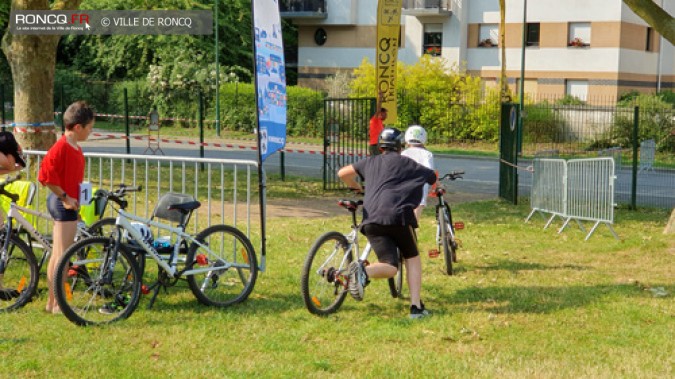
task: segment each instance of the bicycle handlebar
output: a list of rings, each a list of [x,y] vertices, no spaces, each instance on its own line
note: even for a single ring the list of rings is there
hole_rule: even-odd
[[[446,180],[446,179],[451,180],[461,179],[465,173],[465,171],[461,170],[463,171],[454,171],[450,172],[439,178],[439,181]]]
[[[12,202],[16,202],[18,201],[20,196],[17,194],[11,193],[5,190],[5,186],[6,186],[12,183],[21,179],[21,172],[13,177],[8,175],[4,181],[0,183],[0,195],[3,195],[11,199]]]

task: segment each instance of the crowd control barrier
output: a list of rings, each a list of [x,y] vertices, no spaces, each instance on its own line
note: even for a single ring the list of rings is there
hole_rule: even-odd
[[[531,204],[532,210],[525,220],[527,223],[535,213],[551,214],[544,228],[548,228],[556,216],[561,218],[565,221],[557,233],[562,233],[573,219],[583,232],[587,233],[581,221],[593,221],[594,225],[587,234],[585,240],[589,239],[599,225],[606,224],[614,237],[619,239],[612,226],[614,217],[614,183],[616,178],[614,170],[614,160],[609,157],[600,158],[564,160],[560,159],[535,159],[533,163],[534,169],[534,174],[531,195]]]

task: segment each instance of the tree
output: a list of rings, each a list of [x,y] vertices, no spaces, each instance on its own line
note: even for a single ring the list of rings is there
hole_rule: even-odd
[[[662,8],[657,5],[653,0],[622,0],[634,13],[640,17],[672,44],[675,45],[675,18],[668,13]]]
[[[55,141],[54,126],[33,126],[37,123],[50,123],[54,121],[53,108],[53,93],[56,52],[60,35],[13,35],[8,28],[2,40],[2,49],[6,57],[11,70],[14,86],[14,120],[19,126],[15,131],[25,131],[17,134],[17,139],[24,149],[48,149]],[[52,2],[48,0],[11,0],[11,10],[73,10],[79,7],[81,0],[57,0]]]

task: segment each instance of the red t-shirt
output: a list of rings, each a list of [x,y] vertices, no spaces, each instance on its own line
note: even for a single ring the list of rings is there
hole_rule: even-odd
[[[38,181],[43,185],[51,184],[60,186],[71,198],[79,199],[79,186],[84,177],[85,161],[81,148],[75,148],[70,145],[63,135],[49,150],[41,163],[38,176]]]
[[[376,113],[370,120],[369,137],[370,145],[377,145],[379,136],[384,128],[382,120],[378,117],[379,113]]]

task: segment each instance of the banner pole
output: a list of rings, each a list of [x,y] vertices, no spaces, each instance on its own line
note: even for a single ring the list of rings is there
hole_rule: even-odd
[[[265,194],[266,186],[266,180],[264,174],[262,152],[260,126],[260,112],[258,108],[260,103],[258,89],[258,77],[257,72],[254,76],[256,109],[256,138],[257,146],[258,168],[258,180],[261,233],[261,261],[258,262],[259,270],[264,272],[266,267],[266,218],[265,214],[266,206],[266,198]],[[253,45],[253,62],[255,68],[257,63],[257,49],[255,28],[256,28],[254,19],[255,15],[255,1],[251,1],[251,6],[252,22],[251,29]]]

